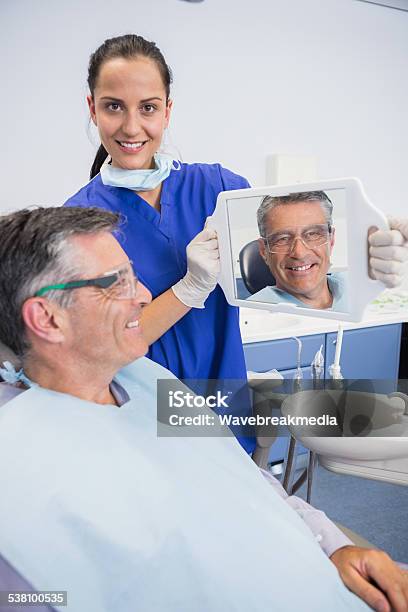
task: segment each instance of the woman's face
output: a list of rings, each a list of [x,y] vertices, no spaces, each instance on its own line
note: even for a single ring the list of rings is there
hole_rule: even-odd
[[[144,57],[134,59],[114,58],[104,63],[100,70],[93,96],[88,96],[87,100],[93,122],[97,126],[102,144],[111,157],[113,166],[128,169],[148,169],[154,167],[153,156],[160,146],[164,129],[168,126],[172,103],[166,100],[166,91],[158,68],[154,61]]]

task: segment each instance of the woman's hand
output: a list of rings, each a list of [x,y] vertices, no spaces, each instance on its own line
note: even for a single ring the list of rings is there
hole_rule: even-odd
[[[197,308],[204,308],[204,303],[208,296],[214,289],[217,283],[220,270],[220,266],[218,244],[217,236],[215,230],[205,227],[188,245],[186,250],[187,258],[187,272],[183,279],[182,279],[172,287],[174,294],[181,302],[187,306]]]
[[[379,230],[371,234],[368,239],[369,245],[369,259],[370,271],[373,277],[383,282],[385,286],[390,288],[398,286],[402,281],[408,270],[408,219],[401,219],[389,218],[390,230]]]

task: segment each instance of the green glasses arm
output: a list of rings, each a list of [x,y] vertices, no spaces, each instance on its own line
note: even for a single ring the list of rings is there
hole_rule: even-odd
[[[113,283],[117,281],[118,277],[118,273],[114,273],[107,276],[94,279],[73,281],[66,283],[56,284],[47,286],[42,288],[35,293],[34,297],[39,297],[43,296],[47,292],[53,290],[61,290],[77,288],[89,286],[97,286],[105,289],[110,287]]]
[[[42,288],[35,293],[35,297],[41,297],[46,293],[52,290],[62,290],[81,287],[85,286],[90,283],[87,281],[74,281],[66,283],[51,285]]]

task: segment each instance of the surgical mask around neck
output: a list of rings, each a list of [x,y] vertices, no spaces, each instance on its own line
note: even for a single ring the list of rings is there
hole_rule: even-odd
[[[181,166],[166,154],[156,153],[154,159],[156,167],[153,169],[139,169],[131,170],[114,167],[110,164],[107,164],[102,167],[100,173],[103,184],[109,186],[125,188],[135,191],[151,191],[160,185],[170,174],[171,170],[179,170]]]

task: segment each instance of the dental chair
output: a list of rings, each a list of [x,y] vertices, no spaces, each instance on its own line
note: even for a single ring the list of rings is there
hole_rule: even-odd
[[[254,240],[245,245],[241,250],[239,254],[239,262],[242,280],[246,288],[250,294],[254,294],[267,286],[272,286],[276,284],[275,278],[274,278],[267,265],[259,253],[258,240]]]
[[[0,591],[10,592],[16,592],[20,591],[29,592],[37,592],[0,554]],[[47,605],[15,605],[2,605],[0,602],[0,612],[33,612],[34,609],[38,612],[55,612],[55,609]]]
[[[0,366],[2,366],[3,362],[8,361],[12,363],[16,369],[20,368],[21,366],[20,361],[19,359],[11,349],[5,345],[0,341]]]

